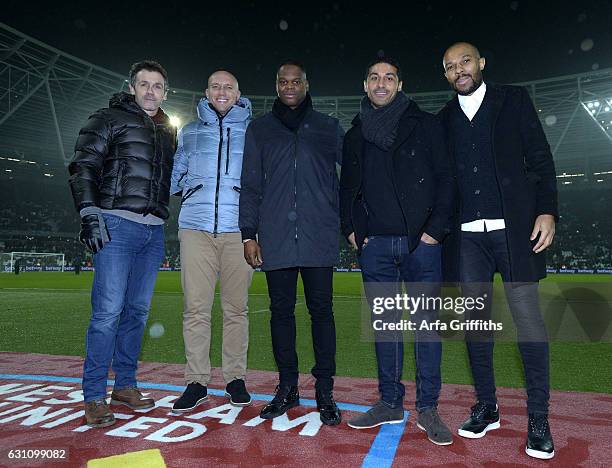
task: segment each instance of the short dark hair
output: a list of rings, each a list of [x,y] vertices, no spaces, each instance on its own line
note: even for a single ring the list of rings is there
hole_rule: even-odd
[[[156,61],[150,60],[145,60],[134,63],[131,67],[129,74],[129,81],[133,88],[136,83],[136,77],[137,73],[143,70],[158,72],[163,76],[165,84],[165,89],[169,88],[168,76],[166,71],[161,64]]]
[[[402,81],[401,71],[399,62],[393,58],[388,56],[380,56],[370,62],[367,66],[365,76],[366,82],[370,73],[370,69],[375,65],[381,63],[385,63],[395,67],[397,71],[398,81]]]
[[[282,67],[286,65],[289,65],[298,67],[305,74],[303,75],[307,75],[307,72],[305,67],[302,62],[299,61],[294,59],[287,59],[285,60],[284,60],[279,64],[277,68],[277,72]]]

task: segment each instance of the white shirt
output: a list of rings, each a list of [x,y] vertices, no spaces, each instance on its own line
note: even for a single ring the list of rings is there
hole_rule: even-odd
[[[471,94],[466,96],[462,95],[458,95],[459,104],[464,113],[468,118],[471,122],[475,115],[478,111],[483,101],[486,91],[486,84],[482,82],[478,89]]]
[[[505,223],[504,219],[480,219],[469,222],[461,224],[461,230],[465,232],[478,232],[493,231],[498,230],[505,229]]]
[[[478,89],[468,96],[458,95],[459,104],[462,110],[468,119],[472,121],[479,109],[484,99],[486,91],[486,84],[483,82]],[[465,232],[481,232],[505,229],[505,223],[504,219],[479,219],[461,224],[461,230]]]

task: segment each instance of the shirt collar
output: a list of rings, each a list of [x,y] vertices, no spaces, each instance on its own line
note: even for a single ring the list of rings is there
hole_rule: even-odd
[[[470,95],[466,96],[462,95],[458,95],[459,102],[461,107],[470,106],[480,106],[484,98],[486,90],[486,83],[483,81],[479,88]]]

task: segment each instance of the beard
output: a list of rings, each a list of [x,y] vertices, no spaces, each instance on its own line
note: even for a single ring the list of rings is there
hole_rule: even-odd
[[[460,95],[466,96],[471,94],[478,89],[483,82],[483,78],[482,73],[479,72],[475,77],[471,77],[472,79],[472,84],[469,88],[462,90],[458,89],[453,82],[452,88]]]

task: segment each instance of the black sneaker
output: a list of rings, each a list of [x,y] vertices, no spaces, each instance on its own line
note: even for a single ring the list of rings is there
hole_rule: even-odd
[[[528,427],[528,433],[527,442],[525,450],[528,456],[540,459],[550,459],[554,457],[554,446],[552,437],[549,426],[547,415],[543,415],[529,414]]]
[[[320,420],[326,425],[338,425],[341,421],[341,414],[339,409],[333,398],[333,394],[331,390],[327,391],[321,391],[317,390],[316,395],[317,409],[320,415]]]
[[[173,404],[173,411],[181,413],[190,411],[207,400],[207,387],[195,382],[188,384],[184,392],[178,400]]]
[[[500,428],[499,410],[497,405],[493,406],[482,402],[477,402],[471,409],[471,415],[462,425],[458,430],[459,435],[466,438],[480,438],[485,436],[488,431]]]
[[[272,419],[283,414],[288,410],[299,405],[299,394],[297,385],[289,386],[283,386],[277,385],[275,390],[276,394],[272,401],[263,408],[260,414],[261,419]]]
[[[225,392],[225,396],[230,397],[230,403],[235,406],[247,406],[251,404],[252,400],[250,395],[246,389],[245,383],[243,379],[236,379],[227,384]]]

